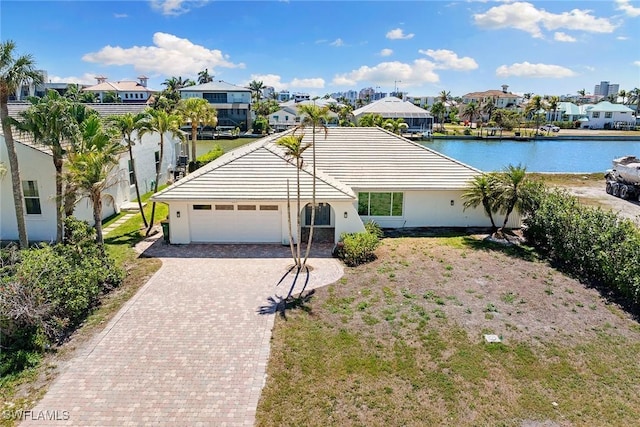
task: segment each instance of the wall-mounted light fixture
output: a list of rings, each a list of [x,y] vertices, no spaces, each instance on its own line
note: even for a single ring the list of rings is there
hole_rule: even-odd
[[[344,217],[345,219],[348,218],[348,212],[345,211],[344,213]]]
[[[455,204],[454,200],[451,200],[450,203],[451,206],[454,206],[454,202]]]
[[[176,217],[179,218],[180,218],[181,213],[179,212],[181,211],[177,211],[176,213]]]

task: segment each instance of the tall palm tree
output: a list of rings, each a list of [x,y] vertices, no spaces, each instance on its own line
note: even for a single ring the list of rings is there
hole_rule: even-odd
[[[629,104],[636,104],[636,115],[640,114],[640,88],[634,88],[627,93],[628,99]]]
[[[81,124],[82,139],[76,151],[69,153],[69,168],[68,177],[78,189],[79,193],[87,196],[91,202],[93,209],[94,227],[96,231],[96,241],[99,245],[103,245],[102,218],[102,196],[104,191],[116,183],[116,178],[109,172],[118,164],[119,156],[125,149],[118,139],[118,131],[114,129],[109,130],[104,128],[100,118],[93,115]]]
[[[262,91],[265,87],[264,83],[261,81],[258,81],[254,80],[250,82],[248,87],[252,93],[252,97],[254,102],[259,102],[262,96]]]
[[[142,204],[138,180],[132,148],[135,143],[133,139],[133,134],[139,130],[143,125],[143,123],[148,117],[146,113],[142,113],[134,114],[129,112],[122,115],[114,115],[107,118],[109,125],[118,130],[121,136],[126,141],[133,178],[133,183],[134,185],[139,208],[145,228],[148,228],[148,223]]]
[[[473,125],[473,119],[479,114],[480,110],[479,106],[473,101],[466,105],[464,110],[462,114],[463,117],[468,117],[469,119],[470,125]]]
[[[60,96],[56,91],[50,90],[43,98],[31,98],[32,105],[26,110],[20,113],[21,120],[16,123],[19,130],[31,133],[36,143],[47,145],[52,150],[52,157],[56,173],[55,180],[56,193],[55,197],[56,209],[56,222],[57,226],[56,241],[61,243],[63,236],[63,212],[62,208],[63,184],[63,167],[65,153],[70,150],[79,138],[80,131],[78,123],[75,119],[71,101]]]
[[[28,240],[24,212],[23,191],[19,168],[19,164],[12,132],[12,128],[9,121],[8,104],[9,96],[15,94],[16,90],[25,83],[41,83],[43,79],[42,74],[35,69],[35,61],[31,55],[24,55],[15,57],[15,42],[10,40],[0,43],[0,119],[8,153],[9,167],[11,174],[12,189],[20,248],[28,248]]]
[[[196,82],[188,78],[184,79],[180,76],[176,77],[174,76],[167,79],[161,84],[166,86],[166,90],[167,89],[171,91],[176,91],[182,88],[195,85]]]
[[[496,106],[493,98],[488,98],[483,104],[481,108],[481,113],[487,116],[487,121],[491,121],[492,119],[493,114],[497,107]]]
[[[626,100],[628,95],[627,91],[623,89],[618,92],[617,96],[622,98],[622,105],[626,105]]]
[[[561,99],[557,96],[551,96],[549,99],[547,106],[548,110],[553,112],[552,119],[552,121],[557,121],[557,111],[560,100]]]
[[[294,263],[298,269],[302,268],[300,245],[301,233],[301,205],[300,173],[303,163],[303,154],[305,150],[309,148],[310,144],[303,144],[304,134],[299,135],[291,134],[277,140],[276,143],[285,149],[285,155],[295,161],[296,171],[296,185],[297,191],[296,216],[297,238],[297,242],[294,248],[291,218],[291,212],[289,192],[287,185],[287,211],[289,228],[290,246]]]
[[[452,99],[452,97],[450,91],[442,90],[439,94],[437,98],[445,107],[447,107]]]
[[[497,179],[495,174],[483,174],[475,177],[469,183],[465,192],[462,196],[464,201],[463,206],[465,210],[469,208],[475,208],[482,205],[486,215],[489,217],[493,232],[498,229],[494,221],[493,214],[496,210],[495,190]]]
[[[329,106],[320,107],[314,104],[301,105],[298,110],[302,117],[301,124],[302,127],[311,126],[312,128],[312,180],[312,205],[310,226],[305,257],[302,266],[305,267],[310,252],[315,224],[316,198],[316,129],[319,128],[324,131],[325,139],[328,131],[326,124],[329,118]]]
[[[159,160],[156,164],[156,177],[154,185],[154,192],[158,192],[159,181],[161,178],[162,163],[164,156],[164,140],[165,134],[169,134],[184,141],[184,137],[180,129],[181,121],[181,116],[174,114],[170,114],[163,110],[147,109],[146,112],[148,116],[141,124],[138,134],[141,137],[147,133],[157,132],[160,137],[160,144]],[[151,216],[146,233],[148,236],[154,225],[156,202],[153,202]]]
[[[216,109],[205,99],[201,98],[189,98],[187,99],[182,99],[178,104],[177,113],[181,115],[183,119],[190,122],[191,128],[191,161],[195,163],[196,159],[197,132],[200,125],[209,126],[216,126],[218,122]]]
[[[445,105],[441,102],[437,100],[431,107],[430,111],[433,116],[439,118],[440,128],[441,131],[444,131],[444,116],[446,113],[446,109]]]
[[[198,84],[203,84],[208,83],[213,81],[214,76],[209,75],[208,70],[206,67],[205,69],[199,72],[198,75]]]
[[[540,122],[540,111],[545,109],[545,103],[540,95],[534,95],[524,109],[528,117],[533,118],[535,123],[536,133],[537,135]]]

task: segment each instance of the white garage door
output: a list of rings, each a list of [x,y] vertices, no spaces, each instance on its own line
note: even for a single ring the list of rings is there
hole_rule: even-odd
[[[190,220],[191,242],[247,243],[280,243],[282,239],[281,230],[281,213],[278,205],[256,204],[240,204],[236,205],[226,204],[195,204],[190,207]]]

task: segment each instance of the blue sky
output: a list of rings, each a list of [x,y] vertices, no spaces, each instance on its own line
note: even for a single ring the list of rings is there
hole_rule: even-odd
[[[14,39],[20,53],[32,53],[39,67],[48,71],[50,81],[95,83],[95,75],[105,75],[111,80],[133,80],[141,74],[148,76],[151,89],[163,89],[162,82],[170,76],[194,77],[205,68],[217,79],[244,86],[254,79],[281,90],[307,92],[316,95],[372,86],[385,93],[397,88],[414,96],[431,96],[445,89],[457,97],[472,91],[499,89],[505,83],[515,93],[572,94],[583,88],[590,93],[601,80],[620,84],[620,89],[640,88],[640,1],[382,1],[187,1],[181,0],[121,1],[1,1],[0,30],[1,40]]]

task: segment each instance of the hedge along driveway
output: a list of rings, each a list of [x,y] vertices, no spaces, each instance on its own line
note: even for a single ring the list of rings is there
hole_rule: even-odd
[[[78,352],[41,401],[33,410],[34,418],[43,411],[68,411],[69,425],[123,425],[127,423],[147,424],[152,423],[191,425],[253,425],[258,399],[263,385],[273,323],[273,313],[268,297],[275,294],[286,295],[287,287],[274,288],[291,262],[288,247],[265,245],[204,245],[168,246],[158,241],[144,254],[159,257],[164,265],[122,309],[99,335]],[[313,269],[309,285],[313,288],[334,282],[344,274],[340,263],[329,257],[325,247],[324,257],[310,259]],[[26,421],[25,425],[48,425],[40,420]]]

